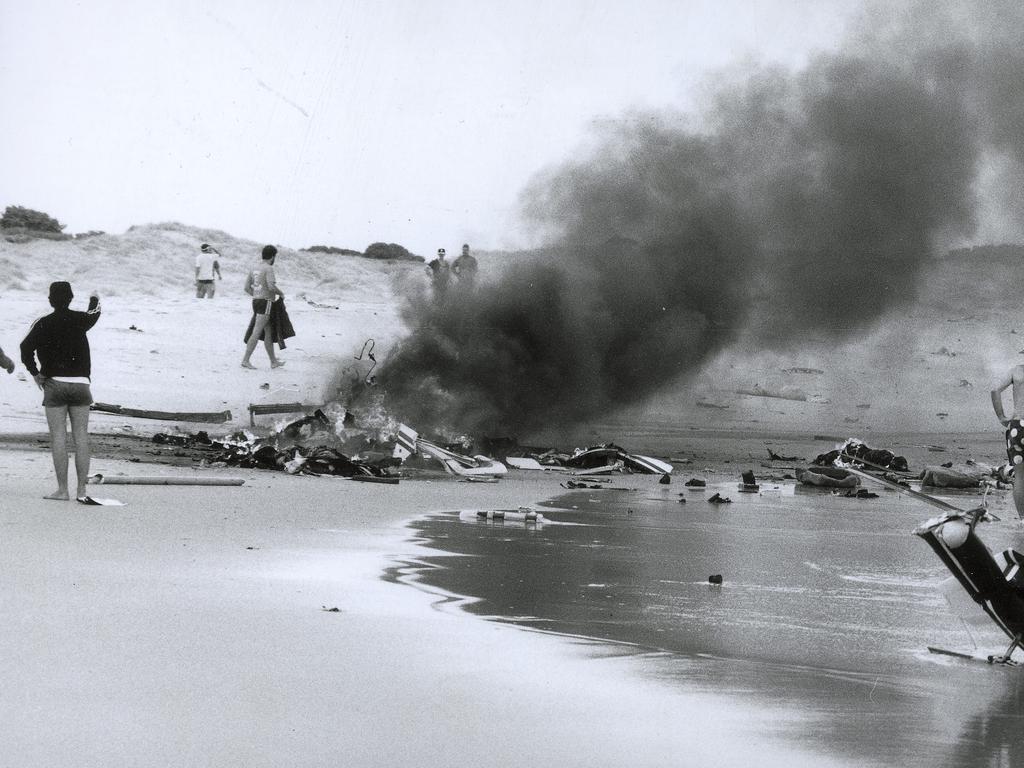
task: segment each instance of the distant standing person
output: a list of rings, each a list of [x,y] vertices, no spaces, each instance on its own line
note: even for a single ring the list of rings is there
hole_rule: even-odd
[[[451,269],[457,278],[460,287],[470,289],[474,287],[478,266],[476,258],[470,254],[470,248],[468,244],[463,244],[461,255],[454,260]]]
[[[215,293],[215,279],[222,279],[219,262],[215,257],[220,255],[218,251],[207,243],[203,243],[200,247],[200,252],[195,259],[195,270],[196,298],[213,298]]]
[[[247,342],[241,366],[248,369],[255,369],[254,365],[250,362],[250,358],[270,318],[271,307],[274,301],[285,296],[277,286],[274,265],[278,251],[273,245],[266,245],[262,250],[262,262],[248,273],[244,288],[247,294],[252,295],[253,321],[253,330]],[[283,366],[285,362],[276,358],[271,334],[265,334],[264,343],[272,368]]]
[[[0,348],[0,367],[6,370],[9,374],[14,372],[15,364],[13,360],[5,355],[2,348]]]
[[[22,362],[43,393],[43,403],[50,433],[52,458],[58,485],[57,490],[44,498],[59,500],[69,500],[67,426],[69,418],[74,446],[77,481],[76,499],[85,500],[90,460],[90,450],[88,432],[89,407],[93,402],[90,389],[91,359],[87,333],[99,319],[101,311],[98,295],[92,292],[86,312],[70,310],[73,293],[69,282],[60,281],[50,284],[49,302],[54,311],[34,322],[20,346]]]
[[[1008,459],[1014,470],[1013,487],[1013,498],[1018,516],[1024,519],[1024,470],[1018,473],[1018,469],[1024,461],[1024,410],[1024,365],[1016,365],[1003,377],[996,382],[991,392],[992,404],[996,415],[1001,424],[1006,427],[1006,447]],[[1003,391],[1012,387],[1013,412],[1010,418],[1005,417],[1003,402]]]
[[[437,257],[427,264],[426,271],[432,282],[435,297],[442,298],[447,292],[450,281],[450,266],[446,259],[446,252],[444,248],[439,248],[437,252]]]

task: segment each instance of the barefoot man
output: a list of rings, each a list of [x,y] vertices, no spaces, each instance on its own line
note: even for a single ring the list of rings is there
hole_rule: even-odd
[[[273,268],[278,250],[273,245],[266,245],[262,250],[262,263],[248,273],[244,289],[251,296],[254,319],[252,332],[246,344],[246,348],[241,364],[242,368],[255,369],[250,358],[270,318],[272,302],[283,296],[276,283],[276,276]],[[281,366],[285,363],[275,358],[272,334],[266,333],[263,341],[273,369]]]
[[[1019,476],[1016,471],[1024,459],[1024,387],[1024,365],[1015,365],[1004,377],[997,381],[991,392],[992,405],[998,419],[1006,428],[1006,448],[1009,462],[1013,468],[1013,498],[1018,516],[1024,519],[1024,469]],[[1012,387],[1013,410],[1011,419],[1005,416],[1003,404],[1003,391]]]
[[[88,432],[89,407],[93,402],[90,389],[91,361],[87,332],[96,324],[101,312],[98,295],[92,292],[86,313],[69,309],[73,294],[70,283],[61,281],[50,284],[49,302],[54,311],[36,320],[20,346],[22,362],[43,393],[43,402],[51,438],[51,453],[58,486],[56,491],[46,496],[47,499],[69,500],[68,469],[67,423],[70,419],[74,447],[77,482],[76,499],[85,499],[90,459]]]

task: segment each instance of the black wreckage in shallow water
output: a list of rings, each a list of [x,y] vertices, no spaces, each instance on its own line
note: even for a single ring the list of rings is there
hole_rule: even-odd
[[[822,467],[829,467],[834,465],[837,459],[850,460],[859,460],[876,468],[900,472],[909,472],[909,466],[906,458],[895,454],[887,449],[873,449],[858,440],[850,439],[840,448],[820,455],[815,458],[811,465]]]
[[[988,516],[983,508],[969,511],[951,511],[927,521],[913,532],[924,539],[943,562],[966,594],[1010,640],[1010,646],[1004,654],[988,656],[989,663],[1011,663],[1012,651],[1024,645],[1024,555],[1012,549],[1007,549],[996,558],[976,534],[975,527]],[[957,605],[950,593],[946,592],[952,606]]]
[[[1011,641],[1005,653],[980,657],[973,653],[964,653],[929,646],[929,651],[969,659],[981,658],[989,663],[1015,665],[1012,655],[1017,648],[1024,648],[1024,555],[1012,549],[1006,549],[996,558],[975,532],[979,523],[999,519],[987,511],[984,505],[965,511],[941,499],[858,469],[850,469],[853,473],[880,483],[943,510],[943,514],[926,521],[912,531],[929,545],[953,576],[939,587],[953,612],[967,623],[979,608]]]

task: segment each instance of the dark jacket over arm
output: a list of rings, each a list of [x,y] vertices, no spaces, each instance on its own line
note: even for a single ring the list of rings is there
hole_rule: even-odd
[[[98,299],[91,296],[87,312],[59,308],[50,314],[36,320],[20,346],[21,358],[26,369],[33,377],[40,373],[44,376],[87,377],[91,376],[91,361],[89,345],[86,334],[98,321],[101,311]]]
[[[285,339],[295,337],[295,331],[286,310],[283,297],[272,303],[268,322],[258,340],[264,340],[268,338],[282,349],[286,348]],[[255,324],[255,316],[252,316],[243,340],[247,343],[253,332]]]

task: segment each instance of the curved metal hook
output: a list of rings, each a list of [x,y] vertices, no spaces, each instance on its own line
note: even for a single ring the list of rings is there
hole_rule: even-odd
[[[375,358],[373,355],[373,351],[375,344],[374,338],[370,338],[365,341],[360,353],[355,359],[360,361],[366,353],[368,357],[375,362]]]
[[[375,377],[370,375],[377,365],[377,361],[373,353],[375,345],[375,340],[371,338],[366,340],[359,354],[354,360],[362,360],[364,355],[370,360],[373,364],[364,376],[364,383],[371,385],[375,385]]]

